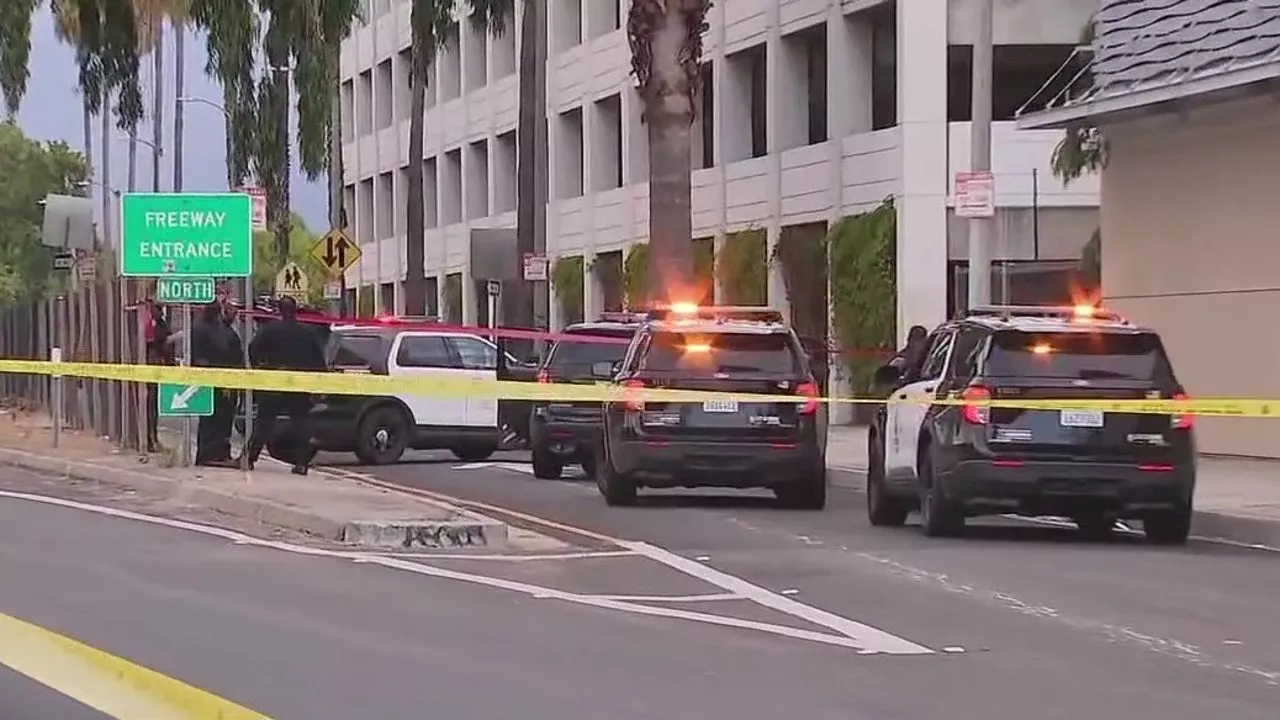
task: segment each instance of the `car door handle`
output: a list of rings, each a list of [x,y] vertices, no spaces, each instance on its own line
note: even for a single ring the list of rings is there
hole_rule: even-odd
[[[921,389],[925,392],[934,392],[937,386],[933,385],[929,385],[931,386],[925,386]]]
[[[908,394],[904,393],[900,393],[894,397],[896,398],[894,399],[902,400],[906,399]]]

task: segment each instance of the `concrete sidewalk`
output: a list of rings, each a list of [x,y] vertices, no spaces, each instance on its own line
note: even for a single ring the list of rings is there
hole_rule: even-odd
[[[1201,535],[1280,547],[1280,461],[1209,456],[1199,458],[1196,498],[1195,533]],[[867,427],[831,426],[828,435],[827,459],[829,468],[859,473],[865,472],[867,465]],[[863,478],[834,475],[836,484],[863,489]]]
[[[293,476],[285,465],[263,458],[252,473],[232,469],[164,467],[173,460],[164,454],[146,455],[118,452],[104,439],[73,431],[63,431],[55,449],[47,415],[0,410],[0,463],[35,470],[99,487],[96,491],[78,490],[104,496],[146,496],[154,507],[218,513],[345,545],[368,548],[422,550],[453,548],[502,548],[515,538],[522,545],[537,545],[539,539],[558,545],[555,541],[515,531],[501,522],[412,494],[392,491],[348,478],[315,471],[306,476]],[[5,482],[5,489],[23,489]],[[102,485],[115,493],[102,492]]]

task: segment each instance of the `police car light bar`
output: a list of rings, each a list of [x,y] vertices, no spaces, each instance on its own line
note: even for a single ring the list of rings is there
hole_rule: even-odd
[[[641,323],[649,317],[646,313],[628,312],[617,312],[607,311],[599,314],[598,319],[599,322],[634,323]]]
[[[682,320],[743,321],[765,323],[784,323],[782,312],[773,308],[750,306],[686,306],[677,304],[669,307],[656,308],[647,313],[650,319],[659,321]]]
[[[971,308],[967,313],[968,317],[1034,318],[1073,320],[1096,320],[1116,322],[1124,322],[1124,318],[1116,312],[1089,305],[1065,306],[1026,306],[1010,305],[1006,306],[992,305]]]

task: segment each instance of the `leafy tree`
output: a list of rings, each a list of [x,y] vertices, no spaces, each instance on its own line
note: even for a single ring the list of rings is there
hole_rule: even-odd
[[[87,165],[83,155],[62,142],[44,143],[29,139],[14,122],[0,122],[0,217],[5,219],[0,224],[0,303],[6,304],[39,297],[51,285],[51,253],[41,242],[43,211],[40,202],[49,194],[75,194],[88,179]]]
[[[632,57],[632,67],[644,109],[643,117],[648,129],[650,188],[650,239],[648,295],[654,299],[666,288],[690,289],[694,271],[691,202],[691,173],[692,125],[696,111],[695,99],[700,90],[700,72],[703,50],[702,36],[707,28],[706,17],[712,0],[632,0],[628,16],[627,31]]]
[[[291,233],[287,259],[297,264],[307,276],[309,289],[307,301],[316,304],[322,300],[324,284],[328,278],[325,270],[309,257],[309,250],[319,237],[308,228],[301,216],[294,214],[291,220]],[[253,284],[256,292],[270,292],[275,288],[276,276],[286,262],[278,252],[272,231],[254,233],[254,261]]]

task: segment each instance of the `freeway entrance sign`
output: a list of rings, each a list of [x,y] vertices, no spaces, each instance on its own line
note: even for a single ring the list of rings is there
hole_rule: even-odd
[[[252,273],[252,205],[250,197],[244,194],[128,193],[121,196],[122,251],[120,255],[120,274],[127,277],[246,277]]]
[[[157,393],[158,403],[158,413],[162,416],[209,416],[213,415],[214,397],[213,388],[191,385],[169,384],[161,384]]]
[[[160,304],[204,304],[213,302],[215,295],[215,281],[211,278],[159,278],[156,285],[155,298]]]

